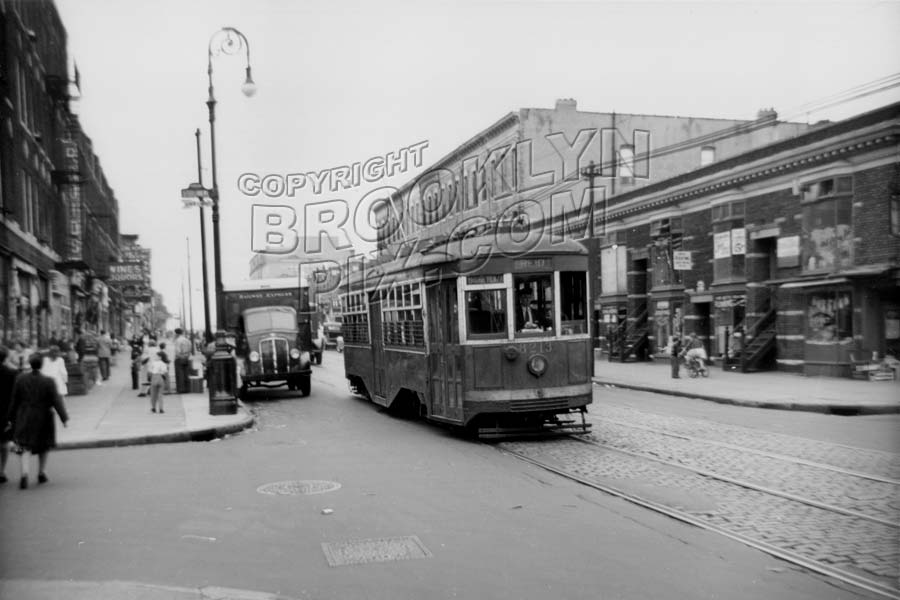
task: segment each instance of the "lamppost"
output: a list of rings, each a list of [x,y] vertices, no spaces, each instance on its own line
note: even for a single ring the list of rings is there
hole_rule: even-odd
[[[217,170],[215,134],[215,109],[216,103],[213,84],[213,57],[221,54],[234,55],[246,50],[246,78],[241,90],[248,97],[254,96],[256,89],[251,73],[249,43],[243,33],[232,27],[225,27],[211,35],[208,48],[208,97],[207,104],[209,115],[211,154],[211,168],[212,186],[209,192],[212,214],[215,292],[216,310],[216,349],[210,361],[209,393],[210,397],[210,414],[234,414],[236,410],[236,373],[235,362],[226,339],[224,314],[225,310],[221,267]]]

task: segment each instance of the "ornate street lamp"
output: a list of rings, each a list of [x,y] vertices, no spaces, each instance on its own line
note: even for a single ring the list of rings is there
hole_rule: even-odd
[[[214,253],[214,269],[216,312],[216,348],[210,362],[209,394],[211,415],[226,414],[234,414],[237,408],[236,399],[236,363],[226,339],[224,315],[225,311],[221,267],[219,223],[218,191],[215,133],[215,107],[216,103],[213,84],[213,57],[223,54],[234,55],[246,50],[246,78],[241,90],[248,97],[254,96],[256,89],[251,73],[249,44],[245,35],[233,27],[224,27],[211,36],[208,48],[208,99],[206,103],[208,108],[210,129],[212,187],[209,191],[211,201]]]

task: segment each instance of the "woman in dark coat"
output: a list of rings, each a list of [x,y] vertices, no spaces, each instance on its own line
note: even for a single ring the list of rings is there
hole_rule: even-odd
[[[12,424],[13,440],[21,457],[21,470],[20,489],[26,489],[28,485],[30,454],[37,454],[39,459],[39,469],[38,482],[44,484],[47,480],[45,469],[49,449],[56,446],[54,408],[65,426],[68,420],[68,415],[62,400],[58,393],[54,380],[40,373],[43,357],[36,353],[31,355],[29,362],[32,372],[21,374],[15,381],[9,412],[9,419]]]

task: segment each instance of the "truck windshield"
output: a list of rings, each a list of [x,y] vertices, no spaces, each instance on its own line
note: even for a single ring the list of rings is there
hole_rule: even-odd
[[[288,330],[295,330],[297,327],[296,311],[292,308],[288,307],[270,307],[245,311],[244,316],[244,322],[245,332],[249,334],[275,329]]]

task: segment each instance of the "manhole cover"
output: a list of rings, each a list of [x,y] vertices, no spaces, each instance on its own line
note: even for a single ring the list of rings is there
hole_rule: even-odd
[[[274,495],[307,495],[324,493],[334,491],[342,487],[339,483],[330,481],[318,480],[301,480],[299,481],[285,481],[265,484],[257,488],[258,493]]]
[[[359,540],[353,540],[344,542],[322,543],[322,548],[328,562],[331,567],[366,563],[425,558],[432,556],[430,552],[415,535],[400,537]]]

